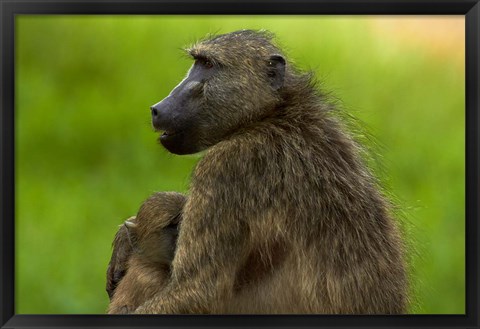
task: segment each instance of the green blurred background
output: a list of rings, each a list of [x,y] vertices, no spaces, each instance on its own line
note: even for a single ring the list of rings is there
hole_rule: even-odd
[[[412,313],[465,313],[464,208],[465,201],[464,140],[464,16],[422,17],[210,16],[16,16],[16,313],[104,313],[108,300],[105,287],[105,273],[111,252],[111,242],[119,224],[129,216],[135,214],[142,201],[155,191],[173,190],[187,192],[190,173],[199,156],[176,156],[169,154],[156,143],[157,135],[151,130],[149,106],[161,100],[184,76],[192,62],[179,49],[210,33],[223,33],[245,28],[269,30],[277,34],[279,43],[300,68],[314,70],[322,83],[322,87],[340,100],[341,106],[363,122],[365,129],[379,141],[376,151],[384,169],[379,173],[385,186],[395,195],[404,215],[405,229],[411,247]]]

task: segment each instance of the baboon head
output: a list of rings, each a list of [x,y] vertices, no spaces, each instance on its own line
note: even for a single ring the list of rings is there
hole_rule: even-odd
[[[241,127],[257,120],[273,110],[280,100],[279,92],[284,82],[286,63],[278,48],[271,43],[272,36],[268,33],[246,30],[242,30],[207,39],[196,44],[187,50],[195,61],[184,80],[164,99],[151,107],[153,127],[158,131],[163,131],[159,141],[171,152],[177,154],[189,154],[201,151],[219,142]]]
[[[185,201],[181,194],[172,192],[160,192],[152,195],[143,203],[138,212],[136,218],[125,222],[130,238],[135,244],[135,250],[151,263],[169,265],[173,259],[178,233],[178,229],[180,213]]]

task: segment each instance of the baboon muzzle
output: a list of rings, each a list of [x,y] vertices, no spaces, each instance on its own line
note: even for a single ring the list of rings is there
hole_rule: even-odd
[[[168,130],[169,126],[171,125],[169,121],[168,109],[171,108],[171,104],[170,97],[168,97],[156,104],[151,107],[152,123],[153,128],[158,131],[161,130]]]

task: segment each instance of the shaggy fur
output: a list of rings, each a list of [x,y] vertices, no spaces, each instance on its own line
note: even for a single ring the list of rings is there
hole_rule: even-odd
[[[214,37],[200,42],[188,50],[195,59],[207,60],[219,67],[217,73],[203,83],[201,108],[197,113],[196,140],[189,140],[195,150],[208,149],[193,172],[190,190],[182,210],[182,220],[168,284],[137,309],[135,313],[270,313],[361,314],[399,314],[407,312],[407,281],[404,260],[404,249],[397,225],[391,214],[391,207],[362,158],[363,148],[355,142],[323,95],[318,92],[311,75],[297,72],[287,60],[281,88],[272,88],[271,78],[277,74],[269,59],[283,54],[273,43],[269,33],[244,30]]]

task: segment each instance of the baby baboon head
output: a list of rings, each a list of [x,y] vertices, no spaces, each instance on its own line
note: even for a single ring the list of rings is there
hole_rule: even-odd
[[[135,219],[130,220],[125,222],[131,240],[134,245],[134,251],[140,255],[145,260],[154,264],[169,266],[173,258],[178,232],[178,228],[181,209],[183,207],[184,197],[180,194],[171,192],[155,193],[143,203]],[[164,197],[165,194],[169,194],[169,197]]]

